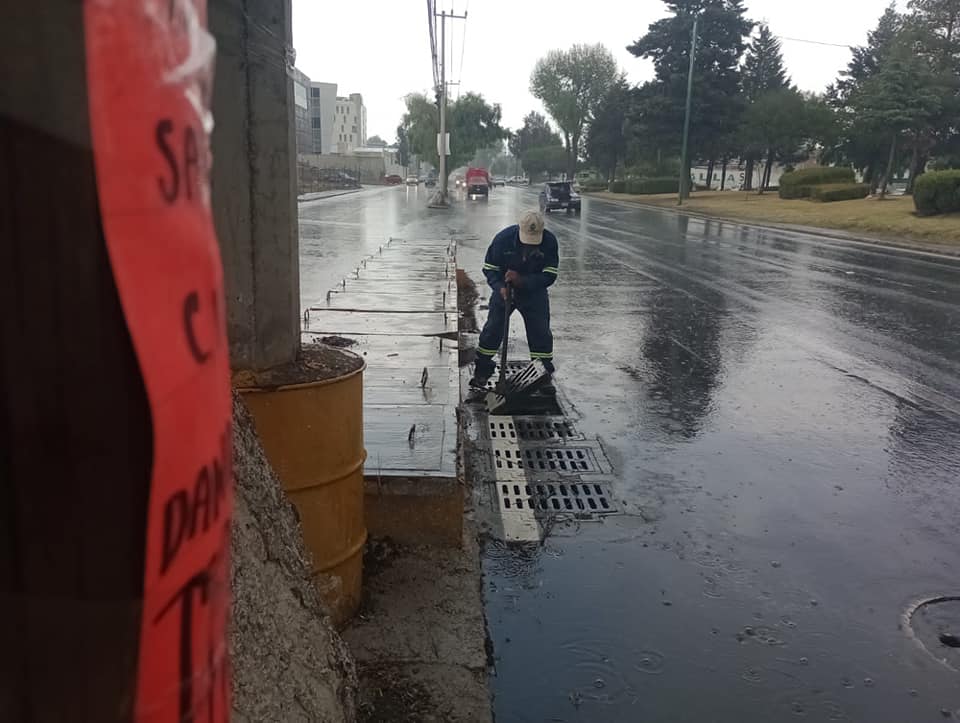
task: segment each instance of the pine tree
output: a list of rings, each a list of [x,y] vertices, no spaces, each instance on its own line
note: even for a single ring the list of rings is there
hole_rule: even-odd
[[[652,145],[670,151],[680,148],[690,56],[690,40],[695,15],[699,18],[699,38],[694,67],[694,99],[690,122],[690,157],[716,158],[729,131],[737,126],[743,105],[740,89],[740,60],[746,47],[745,40],[754,24],[746,18],[742,0],[664,0],[671,15],[650,25],[646,34],[626,49],[635,56],[653,60],[656,79],[640,88],[635,119]],[[689,166],[679,172],[689,175]]]
[[[771,94],[775,94],[788,88],[790,83],[784,67],[780,42],[772,33],[766,24],[760,24],[758,36],[751,43],[742,67],[742,86],[745,99],[748,104],[748,113],[751,117],[751,126],[756,124],[755,113],[750,110],[763,98]],[[770,144],[761,144],[756,134],[746,133],[743,155],[746,162],[744,190],[752,190],[755,163],[763,153],[767,153],[768,159],[767,169],[763,175],[764,179],[769,175],[774,153]],[[761,192],[764,188],[765,182],[761,180]],[[770,104],[764,104],[763,108],[771,108]]]
[[[844,126],[841,140],[835,152],[836,160],[849,163],[863,171],[864,179],[875,188],[878,184],[887,153],[889,140],[872,124],[867,122],[859,113],[855,100],[864,88],[877,74],[899,38],[904,26],[904,17],[896,10],[896,4],[892,2],[881,17],[875,29],[868,34],[867,45],[853,49],[852,58],[846,70],[841,72],[840,77],[828,94],[830,102]]]
[[[742,67],[742,83],[743,91],[748,101],[754,102],[766,93],[787,88],[791,83],[785,71],[780,42],[772,33],[766,24],[760,24],[758,36],[751,43]]]

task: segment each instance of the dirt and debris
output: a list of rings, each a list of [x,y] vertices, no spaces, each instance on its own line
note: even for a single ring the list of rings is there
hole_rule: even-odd
[[[463,269],[457,268],[456,277],[458,293],[459,331],[474,333],[479,332],[475,311],[476,305],[479,298],[479,294],[476,284]]]
[[[463,269],[457,268],[456,276],[458,291],[458,328],[460,339],[458,359],[458,364],[461,368],[473,362],[475,355],[475,348],[467,335],[478,333],[479,329],[476,314],[476,306],[480,297],[476,284]]]
[[[356,340],[336,335],[332,335],[319,338],[319,343],[338,348],[346,348],[357,344]]]
[[[309,565],[297,516],[265,456],[246,407],[235,392],[233,403],[234,417],[233,442],[236,500],[231,539],[231,573],[233,597],[230,641],[233,682],[233,721],[322,721],[350,723],[356,719],[357,676],[349,651],[330,623],[309,573]]]
[[[487,682],[487,651],[480,582],[479,555],[474,524],[465,519],[462,549],[401,545],[387,538],[369,540],[365,553],[364,597],[360,613],[343,634],[356,660],[360,683],[359,716],[366,723],[445,723],[455,721],[478,723],[492,720]]]
[[[412,680],[393,666],[361,666],[359,673],[362,683],[362,691],[359,706],[359,723],[419,723],[444,720],[436,717],[431,707],[430,696],[423,686]]]
[[[327,380],[346,375],[362,368],[364,364],[363,358],[354,353],[322,343],[303,344],[297,359],[292,362],[260,371],[247,370],[236,372],[233,376],[233,387],[241,389],[255,387],[262,389],[274,389],[282,386]]]

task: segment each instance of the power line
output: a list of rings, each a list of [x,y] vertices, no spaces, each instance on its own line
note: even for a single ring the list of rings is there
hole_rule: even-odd
[[[428,26],[430,40],[432,64],[432,71],[434,83],[434,88],[439,87],[439,81],[438,60],[436,42],[436,31],[435,0],[427,0]]]
[[[459,99],[461,89],[465,47],[465,43],[467,26],[467,19],[469,8],[469,0],[467,0],[466,6],[464,12],[463,34],[462,36],[460,65],[458,75],[457,99]]]
[[[822,46],[842,48],[849,50],[853,50],[858,46],[806,39],[796,38],[781,36],[773,36],[783,41],[796,42]]]

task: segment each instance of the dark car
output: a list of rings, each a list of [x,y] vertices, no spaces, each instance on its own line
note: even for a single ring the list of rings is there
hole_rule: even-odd
[[[403,178],[398,175],[394,174],[384,175],[384,182],[388,185],[398,185],[403,183]]]
[[[437,182],[435,178],[432,178],[428,177],[424,184],[426,188],[432,188],[436,186]]]
[[[565,181],[545,183],[539,195],[539,204],[541,212],[565,209],[568,213],[573,212],[577,214],[581,214],[581,199],[579,194],[575,191],[571,182]]]

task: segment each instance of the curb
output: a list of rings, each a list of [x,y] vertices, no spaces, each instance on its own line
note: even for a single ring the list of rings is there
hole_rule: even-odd
[[[298,196],[298,203],[302,203],[312,201],[324,200],[340,196],[359,192],[366,189],[362,188],[350,189],[329,193],[329,195],[324,195],[313,198],[307,198]],[[309,196],[314,194],[303,194],[303,196]],[[327,193],[325,192],[317,192],[320,193]]]
[[[602,201],[629,207],[639,207],[644,209],[663,211],[708,220],[728,222],[751,228],[786,231],[810,235],[842,243],[866,245],[894,251],[908,250],[917,253],[952,259],[960,258],[960,246],[954,247],[922,242],[902,241],[879,237],[863,236],[846,232],[840,229],[829,229],[791,224],[779,224],[772,222],[759,222],[727,216],[719,216],[693,211],[623,199],[612,199],[592,193],[586,193],[582,195]]]

